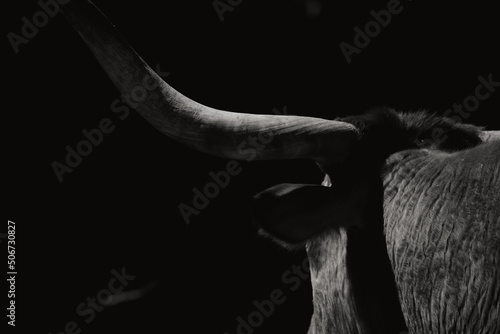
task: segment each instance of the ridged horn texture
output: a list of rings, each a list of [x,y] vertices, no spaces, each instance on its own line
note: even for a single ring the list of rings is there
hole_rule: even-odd
[[[73,0],[62,7],[63,14],[83,39],[97,60],[114,84],[122,94],[129,95],[135,90],[147,94],[139,99],[136,111],[161,132],[176,141],[203,152],[225,158],[242,159],[250,158],[246,146],[252,137],[259,144],[252,154],[252,159],[283,159],[308,158],[323,161],[335,161],[345,156],[358,139],[358,131],[352,124],[342,122],[309,117],[281,115],[258,115],[224,111],[205,106],[192,100],[176,91],[155,73],[141,58],[101,12],[90,1],[80,0]]]

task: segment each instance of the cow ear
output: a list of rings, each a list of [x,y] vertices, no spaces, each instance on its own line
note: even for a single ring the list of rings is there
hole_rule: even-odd
[[[307,184],[290,184],[286,183],[272,187],[254,196],[252,203],[252,219],[261,228],[260,232],[287,247],[299,246],[309,239],[329,228],[344,227],[361,224],[362,210],[366,199],[361,192],[343,187],[339,188]]]

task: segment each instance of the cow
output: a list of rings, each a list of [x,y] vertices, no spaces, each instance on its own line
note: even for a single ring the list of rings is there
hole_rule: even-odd
[[[309,159],[316,162],[325,175],[322,184],[280,184],[258,193],[252,200],[252,217],[262,234],[288,248],[305,247],[309,259],[314,309],[309,330],[309,334],[328,333],[491,333],[500,333],[500,191],[500,133],[425,112],[404,113],[387,108],[374,108],[363,114],[331,120],[303,116],[251,114],[218,110],[198,103],[181,94],[159,77],[141,58],[106,18],[90,1],[74,0],[62,7],[63,14],[87,45],[112,82],[122,94],[128,94],[138,87],[148,86],[147,96],[135,108],[150,124],[173,140],[205,153],[229,159],[246,159],[240,144],[249,138],[267,138],[263,148],[255,151],[255,160]]]

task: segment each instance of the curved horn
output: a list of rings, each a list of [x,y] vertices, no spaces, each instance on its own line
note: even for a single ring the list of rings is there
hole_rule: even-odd
[[[357,141],[358,135],[357,129],[353,125],[343,122],[307,117],[279,115],[259,115],[222,111],[205,106],[190,99],[176,91],[159,77],[140,57],[107,19],[90,1],[73,0],[61,8],[64,15],[74,28],[81,36],[109,77],[121,93],[127,95],[134,92],[139,96],[137,111],[150,123],[160,131],[176,141],[206,153],[227,158],[242,159],[250,159],[249,152],[252,152],[252,159],[282,159],[303,158],[335,160],[342,158]],[[247,149],[253,144],[252,150]]]
[[[500,131],[496,130],[494,131],[482,131],[481,135],[481,139],[485,142],[487,141],[500,140]]]

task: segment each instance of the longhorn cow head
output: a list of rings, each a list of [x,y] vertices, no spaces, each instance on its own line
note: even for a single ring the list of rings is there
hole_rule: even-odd
[[[334,120],[286,115],[259,115],[219,110],[198,103],[178,92],[157,75],[133,49],[99,10],[88,1],[74,0],[62,7],[63,14],[80,35],[111,80],[122,94],[128,94],[131,90],[145,82],[152,88],[136,109],[154,127],[175,141],[205,153],[229,159],[246,159],[245,153],[239,149],[240,144],[251,136],[271,135],[273,139],[254,157],[261,160],[306,158],[315,161],[325,173],[323,185],[283,184],[271,188],[255,196],[253,207],[253,217],[264,233],[281,243],[289,246],[306,245],[311,262],[315,291],[315,302],[324,303],[328,297],[321,289],[332,289],[332,285],[320,279],[336,281],[338,285],[350,278],[356,281],[335,288],[339,302],[333,301],[330,311],[339,313],[333,320],[321,318],[328,315],[315,314],[317,323],[345,322],[345,325],[330,325],[345,332],[378,332],[382,327],[394,331],[404,325],[381,227],[371,222],[374,218],[382,224],[382,186],[379,174],[387,157],[394,153],[409,149],[433,148],[447,152],[475,147],[482,142],[500,138],[500,132],[485,131],[472,125],[459,124],[446,118],[420,113],[407,114],[385,109],[374,109],[363,115]],[[371,260],[376,261],[380,255],[382,260],[383,273],[371,283],[370,290],[388,290],[389,307],[385,310],[376,310],[376,299],[383,299],[385,295],[370,291],[372,299],[366,303],[360,303],[360,296],[350,292],[351,285],[361,287],[367,282],[362,278],[355,278],[353,263],[359,260],[368,268]],[[361,244],[366,248],[373,247],[374,257],[360,259],[352,249]],[[332,260],[335,267],[325,268],[325,256],[340,256],[339,260]],[[432,132],[437,127],[446,135],[435,138]],[[340,229],[336,236],[329,238],[325,231]],[[372,311],[387,319],[377,319],[365,314]],[[359,228],[377,236],[367,238],[365,232],[355,232]],[[354,230],[351,240],[346,237],[351,226]],[[352,255],[344,256],[346,248]],[[332,279],[323,275],[337,276]]]

